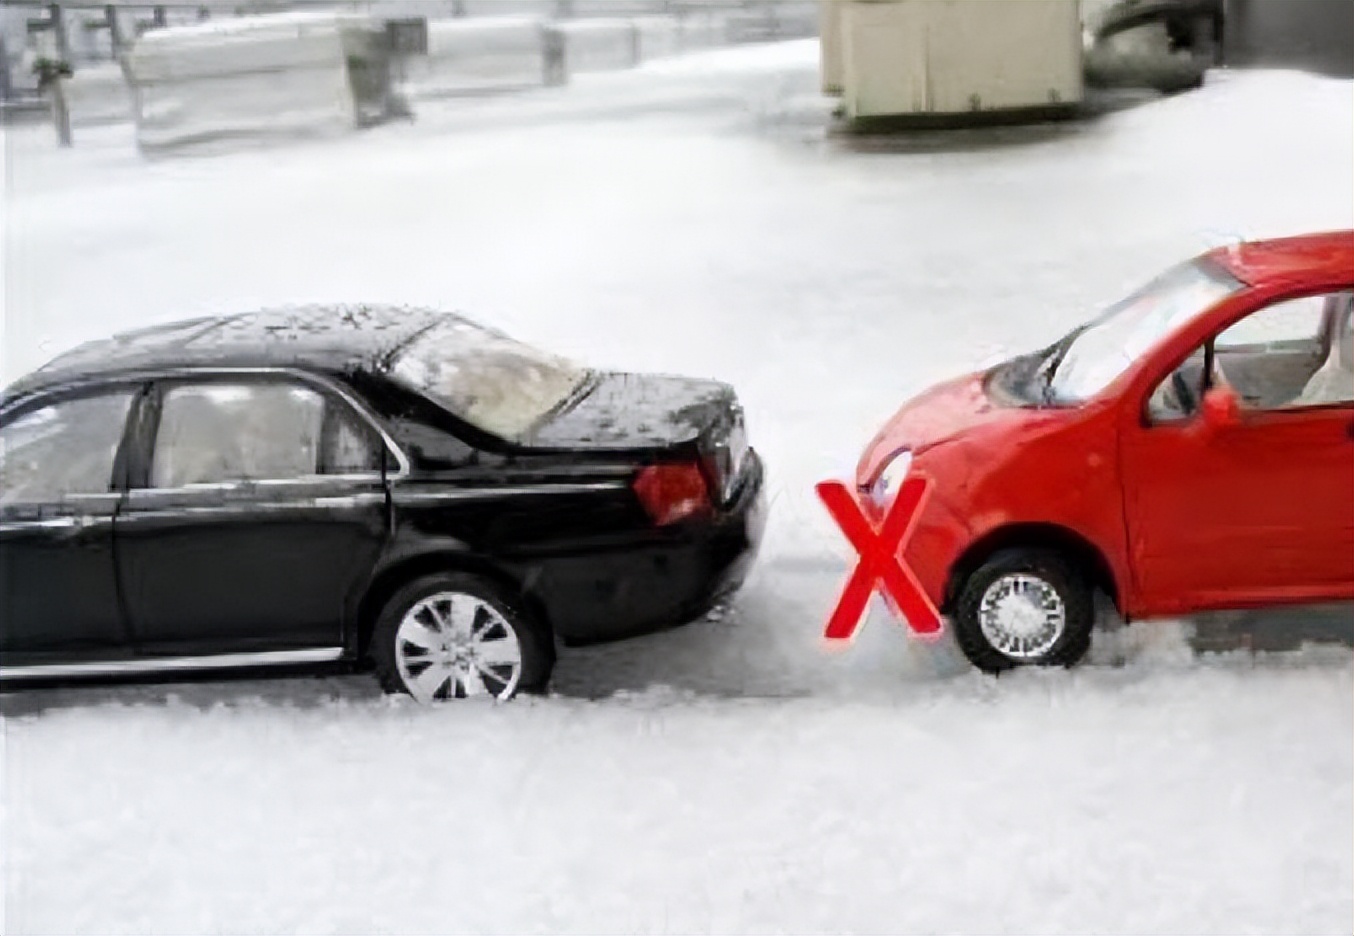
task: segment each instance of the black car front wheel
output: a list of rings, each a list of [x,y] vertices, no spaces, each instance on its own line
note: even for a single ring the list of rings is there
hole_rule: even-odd
[[[502,700],[511,698],[521,691],[540,690],[548,680],[553,663],[552,645],[547,635],[507,590],[482,577],[458,571],[422,576],[403,587],[389,600],[375,624],[369,649],[380,684],[389,693],[408,693],[423,704],[486,695]]]
[[[1078,569],[1058,553],[1049,550],[1020,548],[998,551],[966,579],[954,607],[956,639],[967,658],[980,669],[993,674],[1021,666],[1071,666],[1080,661],[1088,650],[1095,616],[1092,588]]]

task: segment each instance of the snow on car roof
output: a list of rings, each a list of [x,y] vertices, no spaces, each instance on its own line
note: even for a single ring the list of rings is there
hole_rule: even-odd
[[[123,333],[87,343],[59,356],[10,386],[4,394],[9,398],[79,379],[167,367],[212,365],[231,366],[258,366],[305,365],[328,368],[376,366],[427,329],[442,321],[469,321],[458,315],[430,309],[374,305],[309,305],[178,321]]]

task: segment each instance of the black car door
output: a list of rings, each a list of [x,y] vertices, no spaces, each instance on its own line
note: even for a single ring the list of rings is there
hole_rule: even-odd
[[[118,599],[113,550],[113,524],[121,498],[114,482],[128,417],[141,386],[120,386],[55,395],[19,404],[0,418],[0,664],[6,672],[19,667],[88,661],[116,657],[129,651],[128,636]]]
[[[158,384],[141,457],[131,470],[130,489],[116,523],[117,565],[128,617],[142,652],[157,655],[269,654],[274,661],[311,662],[339,656],[344,643],[344,626],[387,537],[387,507],[380,434],[347,398],[298,375],[205,375]]]

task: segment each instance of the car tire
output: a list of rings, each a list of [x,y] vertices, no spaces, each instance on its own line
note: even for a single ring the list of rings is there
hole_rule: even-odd
[[[424,704],[486,694],[503,701],[522,693],[544,691],[554,665],[554,645],[549,633],[508,589],[485,577],[463,572],[445,572],[420,577],[403,586],[389,599],[374,624],[369,651],[380,686],[386,693],[410,695]]]
[[[1093,589],[1083,573],[1060,553],[1044,549],[1017,548],[997,552],[965,579],[956,601],[954,624],[957,642],[967,658],[979,669],[993,674],[1024,666],[1074,666],[1088,651],[1095,617]]]

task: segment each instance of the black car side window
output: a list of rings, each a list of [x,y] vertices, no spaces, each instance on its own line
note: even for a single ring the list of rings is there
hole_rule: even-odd
[[[240,382],[214,382],[170,387],[164,395],[151,470],[152,488],[179,488],[198,484],[302,478],[318,474],[325,401],[321,394],[310,388],[280,381]]]
[[[288,381],[264,380],[256,381],[216,381],[170,387],[164,397],[151,467],[152,488],[180,488],[200,484],[301,479],[324,475],[348,475],[380,472],[382,439],[348,405],[313,388]]]
[[[25,412],[0,427],[0,505],[55,503],[70,495],[108,493],[111,487],[114,464],[135,390],[129,390],[72,399]]]
[[[321,463],[321,472],[331,475],[363,475],[379,472],[382,467],[382,450],[385,442],[374,429],[347,405],[330,399],[326,415]]]

